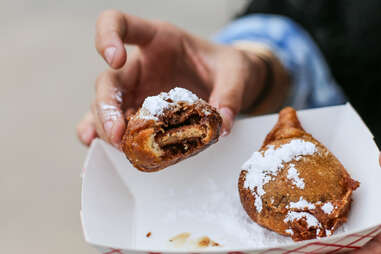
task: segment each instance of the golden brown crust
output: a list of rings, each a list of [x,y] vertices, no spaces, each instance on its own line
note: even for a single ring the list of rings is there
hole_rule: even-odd
[[[201,100],[193,104],[180,103],[174,108],[170,108],[164,111],[156,120],[140,118],[139,111],[131,117],[128,123],[127,129],[122,140],[121,147],[127,157],[134,166],[141,171],[150,172],[158,171],[196,154],[200,152],[218,140],[222,123],[222,119],[217,111],[212,106]]]
[[[284,167],[280,170],[277,176],[263,186],[265,194],[261,196],[263,208],[259,213],[255,206],[255,191],[245,188],[244,184],[246,179],[247,171],[243,169],[240,175],[238,186],[242,205],[250,217],[259,224],[282,235],[291,236],[294,241],[312,239],[327,236],[334,232],[342,223],[346,221],[348,212],[351,204],[351,194],[359,185],[358,181],[353,180],[337,158],[324,146],[303,130],[300,123],[297,118],[295,110],[291,108],[285,108],[280,112],[278,122],[267,136],[260,151],[267,151],[268,145],[272,145],[276,148],[289,143],[296,138],[313,143],[316,147],[317,151],[311,155],[307,155],[300,159],[284,163]],[[313,216],[320,222],[320,226],[314,227],[308,227],[306,219],[300,219],[289,221],[284,221],[289,212],[307,213]],[[300,177],[304,182],[305,188],[297,188],[286,175],[291,164],[297,169]],[[290,202],[298,202],[301,198],[314,206],[312,207],[302,207],[294,208],[290,207]],[[334,208],[331,213],[326,213],[322,207],[329,202]]]
[[[305,135],[310,136],[309,134],[304,131],[294,109],[290,107],[286,107],[279,112],[279,117],[278,121],[271,131],[269,132],[264,141],[262,147],[263,148],[275,140],[280,140],[286,138],[301,137]]]

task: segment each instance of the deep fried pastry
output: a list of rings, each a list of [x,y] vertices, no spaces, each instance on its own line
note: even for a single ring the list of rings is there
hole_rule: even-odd
[[[294,109],[287,107],[280,112],[278,122],[267,136],[259,152],[255,152],[247,162],[243,165],[238,184],[241,202],[248,215],[257,223],[280,234],[292,237],[295,241],[311,239],[318,237],[330,236],[340,225],[346,221],[351,204],[351,194],[359,185],[358,181],[353,180],[337,158],[325,147],[310,135],[304,131],[297,117]]]
[[[129,119],[128,125],[121,144],[122,149],[132,164],[139,170],[149,172],[158,171],[198,153],[217,141],[220,134],[222,119],[216,109],[211,106],[191,92],[182,88],[175,88],[166,93],[162,93],[157,96],[147,97],[142,106],[135,115]]]

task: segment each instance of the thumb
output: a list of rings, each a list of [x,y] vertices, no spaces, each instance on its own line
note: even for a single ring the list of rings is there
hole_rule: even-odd
[[[229,134],[233,126],[234,121],[236,114],[240,111],[244,89],[245,84],[244,79],[232,73],[230,68],[230,71],[224,71],[220,72],[220,75],[217,75],[214,86],[209,99],[209,103],[213,106],[217,108],[223,120],[222,128],[222,132],[221,136],[225,136]]]

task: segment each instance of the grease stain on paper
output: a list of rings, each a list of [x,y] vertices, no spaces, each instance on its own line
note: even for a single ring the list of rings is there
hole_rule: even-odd
[[[169,239],[169,242],[176,248],[188,247],[193,248],[199,248],[216,247],[221,246],[220,244],[212,240],[207,236],[200,237],[195,239],[190,239],[191,234],[187,232],[185,232],[177,235]]]

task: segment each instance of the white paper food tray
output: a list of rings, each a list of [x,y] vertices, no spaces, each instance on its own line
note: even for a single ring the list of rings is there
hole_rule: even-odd
[[[241,165],[260,147],[267,133],[272,129],[278,118],[278,114],[250,118],[237,121],[231,134],[198,155],[156,173],[144,173],[134,169],[123,154],[101,140],[95,140],[92,144],[85,163],[83,174],[81,218],[85,239],[88,243],[98,248],[101,253],[109,254],[132,253],[230,253],[234,252],[255,253],[317,253],[338,252],[357,249],[381,231],[381,206],[380,202],[381,186],[381,172],[378,162],[379,151],[369,130],[349,103],[345,105],[300,111],[298,115],[303,127],[336,155],[354,179],[360,181],[361,185],[353,194],[354,201],[347,223],[331,237],[308,241],[294,242],[289,238],[280,236],[257,225],[248,218],[239,202],[237,183]],[[221,246],[199,248],[196,243],[201,236],[207,236]],[[191,236],[179,244],[168,240],[185,231]],[[147,237],[147,232],[151,232],[151,236]]]

